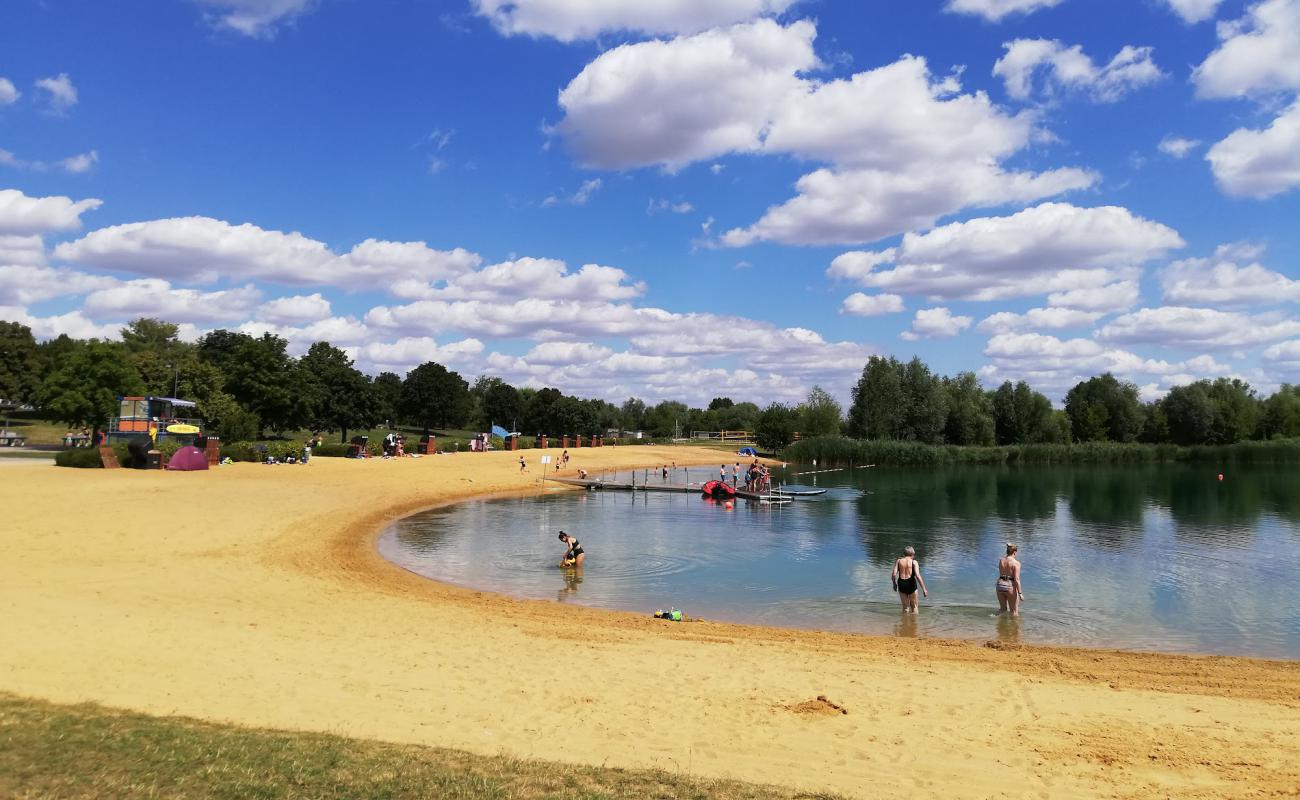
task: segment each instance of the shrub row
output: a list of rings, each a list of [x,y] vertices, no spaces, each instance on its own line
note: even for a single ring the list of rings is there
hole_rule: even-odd
[[[1066,445],[1062,444],[1017,445],[998,447],[935,445],[907,441],[859,440],[842,437],[820,437],[800,440],[784,450],[781,457],[788,461],[831,465],[870,463],[895,466],[935,466],[953,464],[1112,464],[1178,462],[1253,463],[1300,463],[1300,439],[1285,439],[1243,442],[1231,445],[1203,445],[1184,447],[1168,444],[1152,444],[1095,442]]]

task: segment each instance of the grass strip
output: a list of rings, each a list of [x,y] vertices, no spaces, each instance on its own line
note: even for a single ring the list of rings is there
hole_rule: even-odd
[[[806,799],[832,797],[740,782],[706,780],[659,771],[577,766],[499,756],[482,756],[450,749],[392,744],[331,735],[245,728],[176,717],[162,718],[107,709],[91,704],[65,706],[0,694],[0,796],[8,798],[355,798],[492,798],[498,800],[629,798],[720,798],[724,800]]]

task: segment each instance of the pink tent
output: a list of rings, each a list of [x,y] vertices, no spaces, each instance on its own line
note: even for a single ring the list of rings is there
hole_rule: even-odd
[[[179,449],[170,459],[167,468],[169,470],[184,471],[205,470],[209,468],[206,454],[196,447],[187,446]]]

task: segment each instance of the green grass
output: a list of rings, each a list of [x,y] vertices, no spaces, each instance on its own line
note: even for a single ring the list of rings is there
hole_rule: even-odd
[[[572,766],[533,760],[480,756],[449,749],[396,745],[321,734],[295,733],[211,724],[184,718],[160,718],[108,710],[92,705],[62,706],[0,694],[0,796],[11,798],[359,798],[491,798],[500,800],[630,798],[719,798],[723,800],[832,797],[739,782],[703,780],[661,771]]]
[[[842,437],[821,437],[796,442],[781,453],[787,461],[831,465],[853,463],[898,466],[936,466],[956,464],[1116,464],[1182,462],[1247,463],[1300,463],[1300,440],[1249,441],[1231,445],[1180,447],[1176,445],[1098,442],[1067,445],[1050,444],[995,447],[965,447],[950,445],[929,445],[915,442],[858,440]]]
[[[63,437],[70,429],[68,425],[40,418],[39,412],[27,411],[0,412],[0,428],[17,432],[26,437],[26,445],[62,445]]]

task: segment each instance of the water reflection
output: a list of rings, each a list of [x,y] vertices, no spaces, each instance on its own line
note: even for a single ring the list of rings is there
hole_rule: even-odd
[[[969,636],[983,639],[1300,657],[1300,599],[1290,588],[1300,571],[1300,467],[1144,465],[1034,468],[858,469],[812,476],[829,494],[777,508],[741,502],[733,511],[688,494],[553,493],[532,498],[471,502],[401,520],[380,541],[381,552],[404,566],[438,579],[525,597],[647,612],[675,605],[698,617],[911,636]],[[1020,543],[1027,603],[1019,620],[994,617],[996,564],[1008,539]],[[888,578],[894,561],[908,544],[915,547],[931,595],[918,616],[902,615]],[[583,572],[557,569],[556,532],[574,532],[590,556]],[[1251,592],[1240,592],[1241,564],[1250,564]],[[793,468],[775,477],[786,485],[800,481]]]

